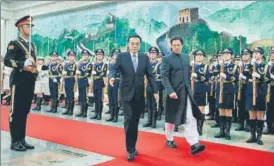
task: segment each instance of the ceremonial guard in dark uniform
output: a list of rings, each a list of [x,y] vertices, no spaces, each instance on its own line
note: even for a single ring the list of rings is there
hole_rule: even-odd
[[[157,77],[156,81],[160,81],[159,80],[161,81],[156,83],[160,84],[159,85],[158,89],[159,97],[158,105],[157,120],[161,120],[162,114],[164,110],[164,87],[162,83],[161,78],[160,67],[158,72],[158,69],[156,74],[158,75],[156,75]],[[160,51],[157,57],[158,64],[159,62],[161,65],[162,61],[163,55]]]
[[[269,78],[270,78],[268,86],[267,97],[267,103],[268,101],[267,110],[267,127],[265,131],[264,130],[264,134],[274,134],[274,47],[271,47],[270,50],[270,54],[269,67],[267,72],[269,72]]]
[[[211,78],[213,79],[214,83],[214,94],[213,94],[215,102],[215,113],[214,118],[216,122],[216,123],[211,126],[213,128],[221,127],[220,126],[219,109],[217,108],[216,95],[216,88],[218,83],[220,70],[220,67],[218,67],[220,61],[221,63],[222,59],[222,51],[217,51],[216,59],[217,59],[214,64],[214,67],[212,69]],[[212,89],[211,92],[212,94]]]
[[[262,136],[263,127],[264,119],[264,114],[266,110],[266,102],[267,86],[266,82],[268,81],[267,74],[268,74],[267,70],[267,66],[264,64],[263,60],[264,52],[263,48],[259,47],[257,47],[253,50],[254,54],[254,62],[252,67],[252,71],[249,74],[246,79],[248,82],[247,87],[247,91],[246,110],[248,110],[249,111],[250,121],[249,121],[251,129],[251,137],[245,142],[250,143],[256,142],[260,145],[263,145]],[[257,138],[256,135],[256,129],[257,131]]]
[[[58,86],[60,83],[60,78],[62,74],[63,68],[63,66],[59,63],[57,61],[58,57],[58,53],[55,51],[51,53],[51,60],[48,66],[49,70],[49,82],[51,98],[51,108],[48,112],[56,113],[57,111],[58,103],[59,103],[58,99],[59,95],[59,90]]]
[[[216,111],[215,94],[215,81],[213,71],[214,65],[215,67],[218,63],[218,60],[216,56],[213,56],[210,61],[210,63],[208,67],[209,75],[209,93],[207,97],[208,97],[209,108],[209,112],[208,116],[209,116],[208,120],[214,120],[215,118]]]
[[[96,57],[96,63],[95,63],[92,71],[93,83],[93,87],[95,103],[95,115],[90,118],[93,119],[101,120],[101,118],[103,107],[103,88],[105,87],[104,78],[105,77],[106,77],[107,72],[107,68],[108,68],[107,64],[103,62],[104,55],[104,51],[102,49],[98,49],[95,51]]]
[[[74,105],[75,104],[74,99],[74,93],[78,90],[77,85],[74,84],[76,83],[75,79],[77,67],[75,60],[76,53],[72,50],[67,53],[68,59],[68,60],[64,65],[63,75],[64,81],[64,85],[65,89],[66,99],[68,103],[68,107],[67,107],[65,112],[61,113],[64,115],[73,115]]]
[[[110,117],[105,121],[110,121],[117,122],[118,120],[119,107],[118,106],[118,93],[119,85],[120,73],[117,72],[115,79],[116,81],[114,82],[114,86],[110,86],[112,85],[108,84],[108,93],[109,103]],[[115,65],[116,59],[118,54],[121,53],[120,49],[115,49],[112,51],[111,58],[109,65],[109,70],[113,70],[111,68],[115,67]]]
[[[220,129],[219,133],[214,137],[217,138],[223,138],[223,137],[228,140],[230,140],[231,139],[230,132],[232,121],[232,110],[234,106],[234,101],[235,101],[234,97],[237,92],[236,86],[235,84],[237,83],[239,74],[238,71],[238,66],[233,63],[232,60],[233,51],[229,48],[225,48],[223,52],[223,58],[224,63],[221,61],[219,65],[216,67],[218,68],[220,72],[219,77],[220,79],[217,85],[216,90],[216,100],[217,106],[219,110],[220,116]]]
[[[245,129],[245,125],[247,128],[248,124],[248,120],[249,118],[248,111],[246,111],[246,86],[248,82],[247,83],[246,78],[252,70],[252,66],[250,60],[251,60],[252,52],[252,51],[248,49],[244,49],[241,51],[242,57],[242,61],[239,65],[239,87],[237,96],[238,104],[239,123],[239,127],[234,130],[239,131],[244,131]]]
[[[32,25],[32,17],[26,16],[17,21],[15,25],[18,28],[20,37],[16,40],[12,41],[8,44],[7,52],[4,59],[4,65],[13,68],[13,70],[10,76],[10,84],[12,93],[12,97],[11,102],[12,105],[9,117],[9,124],[11,136],[11,149],[18,151],[25,151],[28,149],[34,149],[34,146],[30,145],[25,141],[26,131],[27,116],[30,110],[33,96],[34,92],[35,83],[37,75],[36,62],[36,49],[34,44],[29,41],[29,36],[31,35]]]
[[[90,54],[88,50],[83,50],[81,54],[82,56],[82,60],[78,63],[77,68],[77,73],[78,82],[79,98],[79,102],[81,106],[81,108],[80,113],[75,116],[78,117],[87,117],[88,104],[87,103],[87,93],[89,89],[89,81],[88,79],[91,75],[92,68],[92,64],[88,62],[88,59],[91,54]]]
[[[238,121],[238,97],[237,95],[240,89],[240,83],[239,80],[237,84],[235,84],[236,90],[237,93],[235,94],[234,99],[234,107],[232,111],[232,123],[237,123]],[[239,55],[235,55],[234,62],[234,64],[238,66],[238,70],[239,68],[240,63],[241,65],[241,56]]]
[[[192,73],[191,75],[192,87],[194,94],[194,99],[202,114],[205,116],[205,107],[207,104],[207,94],[209,90],[208,82],[209,78],[209,76],[208,65],[207,65],[203,63],[204,61],[205,53],[202,51],[198,50],[193,53],[195,61],[192,65]],[[204,120],[197,120],[197,127],[199,135],[202,135],[202,132]]]
[[[148,110],[148,118],[147,122],[142,126],[145,127],[149,127],[156,128],[157,116],[157,103],[154,97],[154,92],[150,84],[146,84],[146,98]],[[159,53],[159,52],[158,48],[154,47],[151,47],[149,50],[150,65],[152,69],[152,72],[154,76],[157,86],[157,91],[162,85],[160,75],[160,66],[161,64],[157,61],[157,57]]]

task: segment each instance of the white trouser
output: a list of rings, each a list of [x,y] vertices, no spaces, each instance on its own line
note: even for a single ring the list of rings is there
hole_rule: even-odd
[[[198,137],[199,137],[197,129],[197,121],[193,116],[192,110],[191,103],[189,96],[187,96],[187,107],[186,120],[186,124],[182,125],[184,126],[184,130],[186,131],[186,135],[185,136],[188,143],[191,146],[197,143],[198,143]],[[166,137],[168,141],[173,141],[173,132],[175,125],[176,124],[166,123],[165,124],[165,129]]]

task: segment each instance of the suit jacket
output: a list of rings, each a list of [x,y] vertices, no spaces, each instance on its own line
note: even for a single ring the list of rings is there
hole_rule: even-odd
[[[13,85],[17,85],[23,82],[34,81],[36,80],[37,74],[22,70],[24,69],[24,63],[27,58],[26,55],[26,50],[25,52],[24,47],[27,49],[29,49],[29,44],[25,42],[22,38],[18,38],[18,40],[12,41],[9,43],[8,47],[7,52],[4,59],[4,64],[9,67],[11,67],[14,69],[13,70],[10,76],[10,84]],[[31,44],[31,55],[36,62],[35,48],[34,44]]]
[[[128,101],[132,99],[134,95],[139,94],[140,98],[144,98],[144,77],[146,74],[149,84],[150,84],[152,88],[154,93],[157,93],[157,88],[156,83],[154,79],[154,75],[152,73],[152,69],[150,65],[149,58],[145,55],[142,53],[138,53],[138,64],[137,68],[136,73],[135,73],[131,56],[129,52],[125,52],[118,55],[116,61],[115,66],[110,70],[109,74],[109,78],[116,78],[117,73],[119,72],[120,74],[120,86],[119,90],[120,96],[120,100],[123,100]]]

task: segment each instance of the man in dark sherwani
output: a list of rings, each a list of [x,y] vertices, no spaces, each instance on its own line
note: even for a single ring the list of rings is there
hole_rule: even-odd
[[[199,109],[194,102],[193,93],[191,89],[190,81],[189,58],[187,54],[182,54],[183,42],[182,37],[175,37],[170,40],[171,48],[171,52],[163,53],[166,55],[163,59],[162,65],[161,67],[162,81],[165,88],[166,96],[166,105],[165,109],[166,113],[165,120],[165,128],[167,140],[166,145],[171,148],[176,148],[177,146],[174,141],[172,135],[175,125],[185,124],[184,125],[186,132],[186,141],[190,144],[191,148],[191,154],[195,155],[205,150],[205,146],[198,143],[198,139],[199,135],[197,129],[197,120],[205,120]]]

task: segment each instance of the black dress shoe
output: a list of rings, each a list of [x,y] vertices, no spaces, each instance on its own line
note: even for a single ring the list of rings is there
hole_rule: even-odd
[[[20,142],[22,143],[21,144],[27,149],[34,149],[34,146],[29,144],[24,140]]]
[[[11,150],[20,151],[26,151],[26,148],[24,147],[20,141],[12,143],[10,148]]]
[[[198,143],[197,143],[191,146],[191,154],[195,155],[205,150],[205,146]]]
[[[135,156],[134,153],[128,153],[127,159],[129,160],[127,161],[132,161],[133,160]]]
[[[173,141],[167,141],[166,144],[168,147],[173,148],[177,148],[177,146],[175,142]]]

